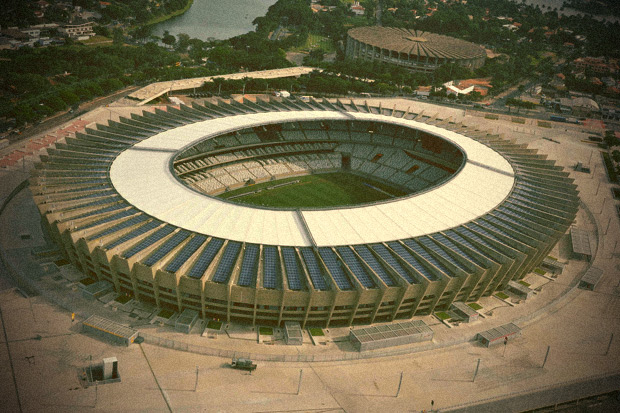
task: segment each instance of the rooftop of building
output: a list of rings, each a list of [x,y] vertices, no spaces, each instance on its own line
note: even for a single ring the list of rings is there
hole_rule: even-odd
[[[349,36],[361,42],[374,46],[399,52],[424,56],[451,59],[469,59],[482,58],[486,57],[486,52],[482,47],[476,44],[459,39],[434,33],[409,29],[388,27],[373,26],[371,27],[360,27],[351,29],[347,32]]]

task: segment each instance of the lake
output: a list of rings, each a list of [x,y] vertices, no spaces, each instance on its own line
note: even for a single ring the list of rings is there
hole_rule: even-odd
[[[570,16],[577,15],[584,15],[584,13],[582,12],[568,7],[564,8],[563,7],[564,0],[513,0],[518,3],[522,3],[520,2],[523,1],[527,4],[535,7],[537,6],[544,12],[551,11],[549,10],[557,9],[557,13],[560,15]],[[613,16],[592,15],[593,19],[601,21],[605,21],[606,20],[613,23],[620,21],[619,17]]]
[[[264,16],[269,8],[277,0],[194,0],[192,7],[185,14],[170,19],[155,26],[153,30],[153,35],[161,36],[166,29],[175,36],[181,33],[187,34],[192,38],[197,38],[205,41],[209,38],[226,39],[253,31],[255,27],[251,22],[257,17]]]

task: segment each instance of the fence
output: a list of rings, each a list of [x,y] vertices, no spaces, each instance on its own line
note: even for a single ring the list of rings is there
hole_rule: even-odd
[[[146,343],[176,350],[211,356],[226,358],[245,358],[259,361],[282,362],[320,362],[357,360],[410,354],[420,352],[442,348],[464,343],[475,340],[475,336],[469,337],[462,337],[454,340],[438,343],[428,343],[424,345],[415,347],[394,349],[383,349],[373,352],[358,352],[327,354],[269,354],[245,352],[200,346],[148,334],[142,332],[138,334],[143,338]]]
[[[577,400],[599,394],[603,394],[611,390],[612,391],[616,389],[614,383],[620,382],[620,375],[617,370],[613,372],[598,374],[567,381],[547,385],[509,393],[484,399],[480,399],[472,402],[449,406],[441,409],[441,411],[460,411],[467,410],[474,411],[474,406],[481,406],[490,402],[504,400],[514,398],[520,396],[543,392],[548,392],[572,385],[582,384],[589,382],[593,382],[597,383],[597,390],[593,392],[585,392],[585,395],[578,395],[572,392],[570,396]],[[571,400],[556,400],[557,404],[566,402]],[[605,389],[601,389],[601,383],[608,384]],[[526,408],[531,410],[531,405]],[[479,410],[490,411],[487,409],[481,409]],[[553,405],[555,403],[550,403],[549,406]]]

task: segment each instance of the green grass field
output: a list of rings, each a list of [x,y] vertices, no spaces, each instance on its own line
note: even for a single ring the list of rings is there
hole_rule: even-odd
[[[276,181],[263,183],[242,188],[220,195],[220,197],[239,203],[271,207],[298,208],[309,208],[330,207],[359,204],[379,201],[405,195],[406,193],[402,191],[371,180],[347,173],[337,172],[288,178]],[[288,185],[278,186],[285,183]],[[242,194],[248,195],[238,196]]]
[[[305,44],[297,47],[291,48],[290,51],[294,51],[299,52],[306,51],[308,52],[314,49],[319,48],[326,53],[330,53],[335,51],[335,47],[333,43],[329,38],[316,34],[309,34]]]
[[[322,329],[320,328],[309,328],[309,330],[312,336],[323,336],[325,335]]]

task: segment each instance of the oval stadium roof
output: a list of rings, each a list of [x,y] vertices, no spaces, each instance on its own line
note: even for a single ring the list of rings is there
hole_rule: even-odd
[[[337,111],[292,111],[239,115],[202,121],[167,130],[144,140],[125,150],[114,161],[110,169],[110,179],[116,191],[130,204],[161,221],[201,234],[243,242],[289,246],[312,246],[312,238],[318,247],[384,242],[424,235],[448,229],[476,219],[497,207],[510,193],[514,184],[514,172],[508,161],[489,147],[457,133],[413,120],[393,118],[371,113],[344,113]],[[295,211],[257,208],[235,204],[199,193],[182,184],[171,171],[171,162],[179,151],[207,138],[219,136],[231,131],[271,123],[318,120],[326,119],[380,121],[417,129],[439,136],[461,148],[467,157],[464,167],[446,183],[424,193],[387,202],[350,208],[315,210],[301,210],[306,226]]]

